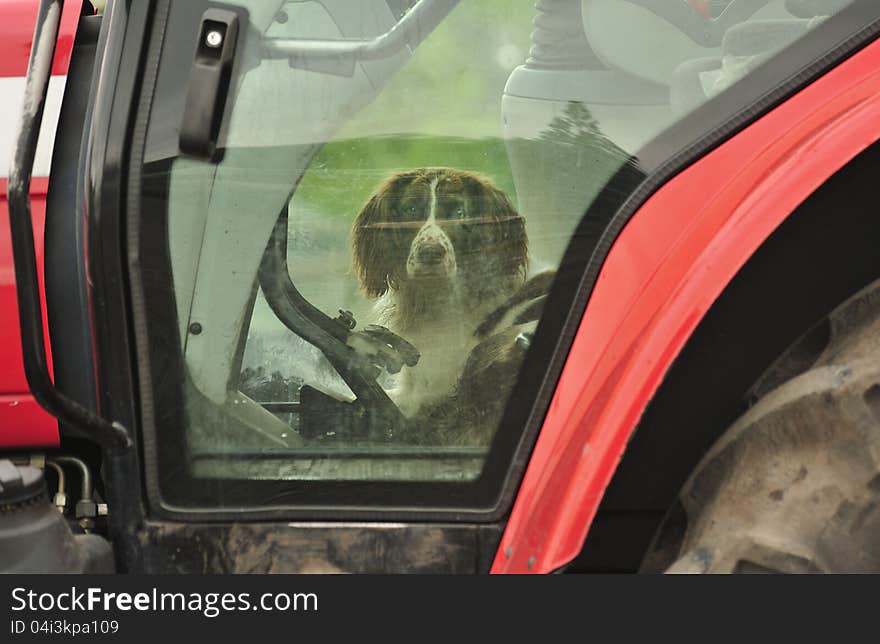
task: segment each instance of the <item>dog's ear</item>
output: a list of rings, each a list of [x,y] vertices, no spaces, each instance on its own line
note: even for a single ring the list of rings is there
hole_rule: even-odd
[[[493,227],[497,232],[496,242],[503,248],[506,260],[505,264],[511,273],[525,276],[527,272],[529,259],[528,252],[528,241],[524,218],[518,212],[507,195],[503,191],[491,184],[486,184],[487,199],[490,213],[486,213],[498,221],[498,227]]]
[[[386,293],[390,287],[394,287],[395,275],[394,230],[386,224],[391,223],[391,198],[394,182],[391,178],[377,190],[359,212],[353,224],[351,238],[354,269],[359,279],[362,291],[369,297],[378,297]]]

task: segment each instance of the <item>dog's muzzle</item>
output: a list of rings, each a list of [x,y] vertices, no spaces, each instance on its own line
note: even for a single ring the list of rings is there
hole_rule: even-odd
[[[453,276],[457,269],[454,250],[450,239],[440,227],[435,225],[426,225],[419,232],[411,245],[407,261],[407,272],[410,277],[429,276]]]
[[[416,259],[418,263],[427,266],[439,264],[444,261],[446,254],[446,250],[442,244],[433,242],[420,245],[416,250]]]

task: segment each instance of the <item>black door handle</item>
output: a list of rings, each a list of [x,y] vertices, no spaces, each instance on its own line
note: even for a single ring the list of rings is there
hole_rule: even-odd
[[[204,12],[196,51],[189,78],[186,100],[179,141],[180,150],[183,154],[214,161],[219,132],[229,87],[238,31],[238,15],[230,11],[212,8]]]

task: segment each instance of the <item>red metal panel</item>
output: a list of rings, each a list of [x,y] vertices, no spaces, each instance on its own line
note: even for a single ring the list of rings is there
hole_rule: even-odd
[[[0,362],[4,367],[0,372],[0,449],[52,446],[59,443],[57,422],[35,402],[29,391],[23,368],[8,217],[6,178],[0,178]],[[0,0],[0,77],[24,77],[26,72],[39,4],[33,0]],[[63,10],[52,75],[66,75],[83,2],[67,1]],[[35,177],[32,184],[32,203],[37,263],[41,288],[43,284],[43,235],[48,177]],[[58,118],[58,114],[45,113],[45,120]],[[44,316],[44,330],[48,339],[48,324]],[[15,123],[4,123],[3,127],[15,127]]]
[[[670,181],[644,205],[626,227],[607,257],[579,328],[538,439],[491,571],[496,573],[549,572],[572,560],[581,548],[593,517],[636,423],[671,364],[707,311],[736,273],[785,218],[833,174],[880,137],[880,41],[861,51]]]
[[[39,4],[36,0],[0,0],[0,77],[22,77],[26,75],[27,67]],[[65,75],[68,69],[79,16],[81,12],[82,2],[71,0],[66,3],[63,11],[52,75]]]
[[[56,447],[59,442],[58,422],[40,406],[28,392],[24,394],[0,394],[0,449],[10,449]]]
[[[57,421],[36,404],[30,394],[23,368],[14,272],[8,219],[7,180],[0,177],[0,364],[5,365],[0,371],[0,448],[52,446],[59,442]],[[32,183],[32,211],[38,272],[43,294],[43,310],[46,311],[43,263],[43,236],[48,178],[35,178]],[[48,339],[48,324],[44,315],[44,331]]]

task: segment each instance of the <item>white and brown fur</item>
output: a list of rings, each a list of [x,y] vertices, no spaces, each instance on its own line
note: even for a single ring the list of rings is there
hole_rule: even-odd
[[[480,335],[476,332],[489,315],[510,298],[524,284],[528,262],[528,243],[525,224],[508,197],[487,178],[475,173],[448,168],[423,168],[395,174],[382,183],[359,213],[353,225],[352,240],[354,267],[365,295],[377,299],[376,321],[415,345],[422,355],[416,367],[404,368],[394,389],[388,393],[409,418],[453,393]]]

